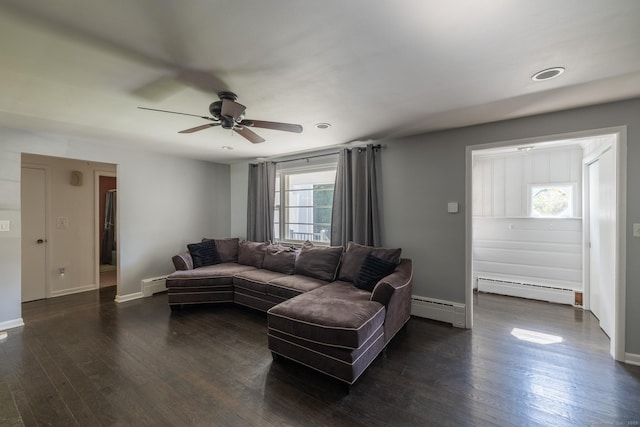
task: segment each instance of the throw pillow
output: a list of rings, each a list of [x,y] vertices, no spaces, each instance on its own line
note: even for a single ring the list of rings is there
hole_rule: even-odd
[[[273,244],[266,247],[263,263],[263,268],[276,272],[279,272],[285,274],[294,274],[295,269],[296,251],[292,248],[274,244]]]
[[[187,245],[188,249],[193,261],[193,268],[198,268],[204,266],[219,264],[221,261],[214,241],[210,240],[205,242],[190,244]]]
[[[396,267],[395,263],[376,257],[370,254],[368,254],[365,258],[358,274],[354,281],[354,285],[359,288],[371,292],[373,290],[378,281],[394,272]]]
[[[316,246],[309,242],[305,242],[302,247],[298,256],[295,262],[295,273],[330,282],[335,279],[343,250],[343,246]]]
[[[398,264],[400,263],[401,248],[379,248],[361,245],[351,241],[347,243],[347,248],[342,258],[338,279],[343,281],[354,282],[360,270],[366,256],[370,254],[378,258]]]
[[[239,238],[225,238],[223,239],[203,239],[203,241],[208,240],[214,240],[222,263],[229,262],[238,262]]]
[[[238,263],[244,265],[253,266],[257,268],[262,268],[265,252],[266,243],[261,242],[243,241],[239,243],[238,258]]]

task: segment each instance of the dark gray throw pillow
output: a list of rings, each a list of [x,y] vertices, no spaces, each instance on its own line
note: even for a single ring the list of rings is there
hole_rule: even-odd
[[[347,246],[346,250],[343,255],[337,280],[353,282],[358,274],[366,256],[370,254],[378,258],[398,264],[400,263],[401,248],[386,248],[361,245],[350,241]]]
[[[395,263],[374,256],[369,253],[365,258],[358,274],[354,281],[354,285],[358,288],[371,292],[379,280],[394,272],[396,267]]]
[[[187,246],[193,261],[193,268],[196,268],[204,266],[219,264],[221,261],[214,241],[210,240],[199,243],[188,244]]]
[[[315,246],[309,242],[305,242],[302,247],[298,256],[295,262],[295,273],[330,282],[335,279],[343,250],[343,246]]]

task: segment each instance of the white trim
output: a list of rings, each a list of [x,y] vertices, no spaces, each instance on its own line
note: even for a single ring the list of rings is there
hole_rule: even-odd
[[[624,362],[633,365],[640,366],[640,354],[626,353],[625,352],[625,357]]]
[[[19,318],[6,321],[0,322],[0,330],[3,330],[15,328],[24,326],[24,322],[22,317]]]
[[[465,328],[466,313],[465,304],[432,298],[423,297],[423,296],[412,295],[411,300],[411,315],[438,321],[449,323],[456,327]]]
[[[136,293],[132,293],[123,295],[116,295],[115,300],[116,303],[122,303],[138,299],[144,298],[144,296],[142,292],[134,292]]]
[[[91,285],[86,285],[73,288],[66,289],[55,291],[51,291],[50,297],[56,297],[73,294],[94,290],[98,289],[100,285],[94,284],[89,284]]]
[[[573,140],[584,139],[613,134],[617,135],[617,139],[614,144],[616,163],[617,209],[617,245],[618,253],[616,258],[615,303],[616,314],[614,319],[613,334],[610,351],[615,360],[623,361],[625,356],[625,310],[626,288],[626,234],[627,172],[626,163],[627,141],[627,125],[535,137],[466,146],[466,164],[465,195],[466,205],[470,208],[465,211],[465,264],[467,283],[465,295],[466,311],[466,328],[473,328],[473,272],[472,263],[473,259],[472,250],[473,222],[472,201],[473,177],[473,152],[481,150],[519,145],[526,145],[557,140],[569,139]]]

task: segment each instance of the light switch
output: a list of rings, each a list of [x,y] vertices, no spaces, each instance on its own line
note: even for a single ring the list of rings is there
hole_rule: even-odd
[[[3,232],[9,232],[10,230],[10,221],[8,220],[0,220],[0,231]]]
[[[449,202],[448,205],[448,213],[458,213],[458,203],[456,202]]]
[[[633,237],[640,237],[640,224],[638,223],[634,223],[633,226]]]

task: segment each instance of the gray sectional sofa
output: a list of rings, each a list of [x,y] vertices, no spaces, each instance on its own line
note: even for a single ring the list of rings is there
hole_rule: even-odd
[[[346,248],[314,245],[307,242],[299,249],[236,239],[203,239],[202,243],[188,246],[190,250],[172,258],[176,269],[166,280],[169,302],[172,309],[195,304],[232,302],[267,312],[268,326],[268,345],[275,359],[281,356],[320,371],[352,385],[409,319],[412,284],[412,261],[400,257],[400,249],[374,248],[349,242]],[[209,251],[211,246],[215,247],[213,257]]]

